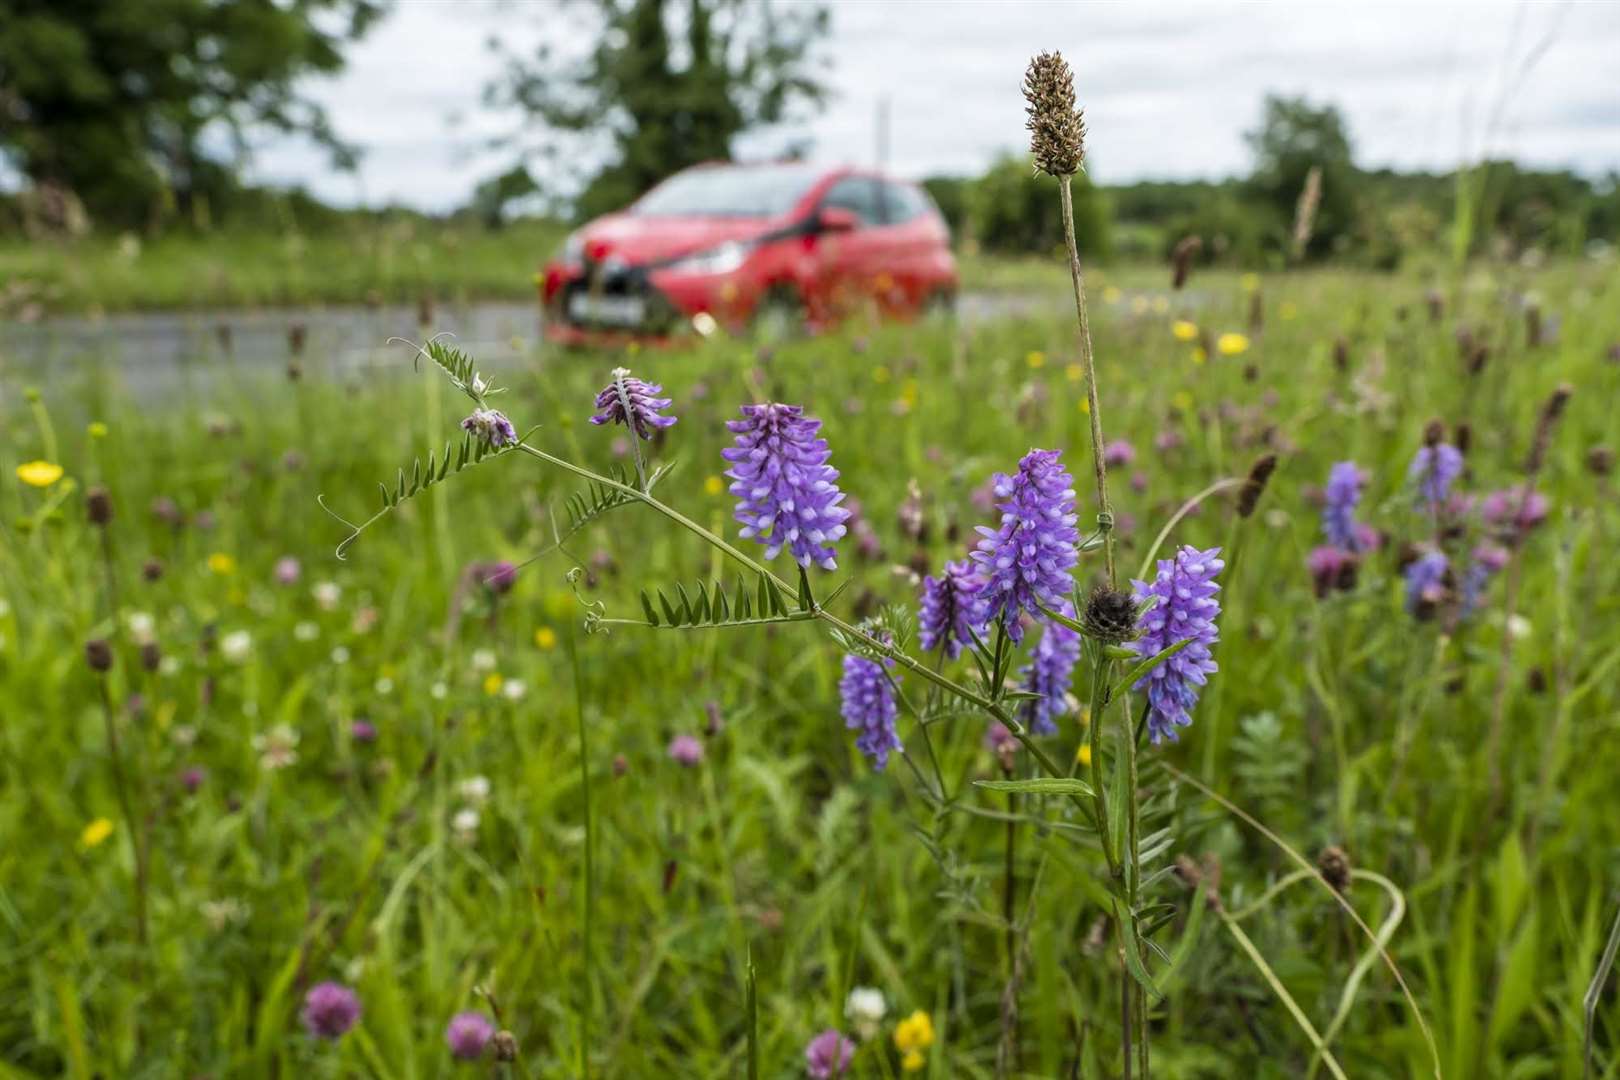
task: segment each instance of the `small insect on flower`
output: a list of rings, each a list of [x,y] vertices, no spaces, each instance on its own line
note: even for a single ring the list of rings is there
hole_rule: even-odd
[[[495,1034],[495,1025],[484,1013],[476,1011],[465,1011],[452,1017],[446,1029],[446,1040],[454,1059],[466,1061],[477,1060],[483,1056]]]
[[[698,766],[703,762],[706,752],[703,743],[695,736],[685,733],[674,736],[667,748],[667,753],[671,760],[684,767],[690,768]]]
[[[516,442],[517,438],[515,427],[505,415],[497,410],[480,408],[475,410],[461,422],[461,427],[493,448],[498,449]]]
[[[896,1026],[894,1034],[895,1045],[902,1055],[902,1069],[907,1072],[921,1071],[926,1065],[925,1052],[935,1042],[935,1033],[930,1014],[919,1009],[900,1021]]]
[[[85,825],[81,832],[79,839],[79,845],[81,849],[88,850],[99,845],[109,838],[114,830],[114,824],[108,818],[98,817]]]
[[[855,1044],[836,1029],[829,1028],[816,1035],[807,1045],[804,1053],[806,1064],[806,1073],[810,1080],[835,1080],[846,1076],[855,1052]]]
[[[61,479],[65,470],[59,465],[41,460],[35,460],[17,466],[15,472],[20,481],[30,486],[41,488],[49,487]]]
[[[362,1011],[360,999],[352,989],[337,982],[328,981],[317,984],[307,992],[300,1015],[302,1023],[311,1036],[333,1040],[339,1039],[359,1022]]]
[[[740,535],[766,545],[765,559],[773,559],[786,546],[800,566],[815,564],[829,571],[837,567],[832,543],[845,535],[849,511],[839,505],[845,497],[836,484],[840,473],[827,463],[830,456],[826,440],[817,436],[821,421],[805,416],[802,407],[772,403],[740,407],[745,419],[727,422],[728,429],[736,435],[735,446],[721,452],[732,467],[724,474],[733,480],[729,491],[739,499],[734,516],[743,526]]]
[[[877,661],[854,655],[846,655],[843,662],[843,674],[839,684],[842,716],[848,729],[861,732],[856,739],[856,747],[871,760],[873,767],[880,771],[885,768],[890,752],[903,749],[895,728],[898,710],[893,687]]]
[[[1132,688],[1147,691],[1149,704],[1148,727],[1155,745],[1164,739],[1177,740],[1176,727],[1191,725],[1190,713],[1209,674],[1218,669],[1209,649],[1219,638],[1215,620],[1221,611],[1214,579],[1224,567],[1219,548],[1201,550],[1185,545],[1172,558],[1159,560],[1153,582],[1134,581],[1136,603],[1157,602],[1140,617],[1141,636],[1133,646],[1144,659],[1184,640],[1191,642],[1142,678]]]
[[[1032,450],[1021,460],[1017,475],[995,474],[994,491],[1002,517],[999,528],[978,527],[983,538],[971,556],[988,580],[983,592],[989,619],[999,619],[1011,641],[1022,640],[1021,613],[1042,617],[1038,604],[1056,607],[1072,586],[1069,572],[1078,560],[1075,497],[1070,474],[1064,468],[1057,450]]]
[[[595,405],[601,411],[588,421],[595,426],[616,423],[631,427],[640,438],[650,441],[655,430],[669,427],[677,422],[677,418],[660,414],[671,405],[671,399],[657,397],[662,391],[661,385],[646,382],[632,376],[628,368],[618,367],[612,371],[612,381],[596,396]]]

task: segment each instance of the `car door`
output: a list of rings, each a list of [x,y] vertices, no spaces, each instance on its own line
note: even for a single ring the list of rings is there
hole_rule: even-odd
[[[818,210],[831,208],[848,211],[857,219],[857,227],[846,231],[821,233],[816,239],[818,267],[818,298],[833,318],[843,317],[868,306],[876,298],[882,275],[891,261],[882,212],[882,193],[879,181],[865,176],[847,176],[834,184],[822,198]]]

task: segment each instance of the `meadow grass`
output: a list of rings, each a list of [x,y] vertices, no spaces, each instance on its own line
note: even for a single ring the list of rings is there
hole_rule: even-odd
[[[314,500],[361,520],[400,467],[457,436],[458,401],[402,348],[397,366],[335,378],[311,355],[302,380],[210,378],[201,364],[169,400],[138,400],[93,365],[37,398],[8,392],[0,465],[0,1076],[441,1076],[451,1068],[443,1030],[453,1012],[496,1004],[521,1048],[512,1076],[737,1076],[756,1036],[760,1076],[801,1076],[806,1040],[843,1019],[852,985],[881,988],[894,1020],[921,1008],[938,1033],[919,1076],[992,1077],[1006,1035],[1012,1076],[1116,1075],[1120,962],[1102,931],[1108,898],[1096,839],[1064,803],[973,788],[1002,774],[972,714],[936,721],[929,734],[954,803],[941,813],[902,762],[874,774],[838,719],[839,648],[813,623],[739,630],[581,632],[586,602],[639,619],[639,588],[718,577],[717,555],[634,506],[614,509],[493,595],[464,571],[473,561],[523,560],[553,545],[553,511],[579,484],[514,454],[487,461],[408,501],[335,560],[345,532]],[[1092,277],[1092,328],[1109,437],[1130,439],[1138,457],[1113,478],[1122,576],[1134,574],[1161,528],[1189,498],[1275,451],[1281,460],[1254,516],[1239,520],[1228,492],[1208,499],[1171,529],[1170,543],[1226,547],[1220,667],[1181,742],[1141,754],[1152,829],[1172,837],[1153,869],[1183,855],[1203,868],[1156,882],[1173,914],[1155,936],[1152,1063],[1159,1076],[1320,1076],[1300,1015],[1350,1077],[1433,1075],[1429,1049],[1392,976],[1319,882],[1252,826],[1159,765],[1197,777],[1308,858],[1339,844],[1355,869],[1345,895],[1411,983],[1448,1077],[1582,1075],[1583,1002],[1617,910],[1614,673],[1620,659],[1615,491],[1583,463],[1612,434],[1620,324],[1611,266],[1589,263],[1529,272],[1481,267],[1456,283],[1437,322],[1424,311],[1425,281],[1311,271],[1262,279],[1264,329],[1249,329],[1250,291],[1233,275],[1197,275],[1184,298]],[[576,461],[629,466],[620,430],[587,426],[591,399],[618,363],[663,383],[680,419],[650,450],[676,467],[657,491],[700,524],[734,536],[719,454],[739,402],[798,401],[823,420],[836,465],[884,550],[864,559],[842,544],[845,613],[915,602],[914,568],[958,557],[988,514],[973,495],[1031,446],[1058,447],[1083,471],[1089,437],[1067,298],[1030,318],[868,327],[769,349],[722,339],[682,353],[537,353],[497,375],[504,408],[534,444]],[[1515,483],[1542,403],[1560,381],[1576,388],[1539,480],[1552,512],[1523,544],[1514,610],[1498,580],[1479,614],[1448,634],[1405,613],[1396,549],[1430,530],[1404,479],[1429,417],[1470,424],[1468,491]],[[1349,593],[1317,600],[1303,559],[1321,533],[1310,492],[1345,458],[1370,471],[1364,518],[1392,536]],[[85,663],[86,640],[113,641],[106,689],[150,866],[148,943],[137,941],[134,846],[114,788],[100,680]],[[363,1020],[336,1045],[311,1040],[296,1022],[305,989],[327,978],[356,987]],[[1170,327],[1182,314],[1212,335],[1246,333],[1246,351],[1197,359]],[[1613,989],[1597,997],[1596,1075],[1620,1075]],[[1530,347],[1515,295],[1531,288],[1560,325],[1556,342]],[[855,1055],[853,1076],[898,1077],[891,1025]],[[915,477],[926,499],[927,542],[906,540],[892,514]],[[1486,367],[1469,376],[1453,333],[1463,323],[1493,344]],[[1493,791],[1486,746],[1502,675],[1502,784]],[[43,489],[20,483],[14,467],[38,458],[63,465],[66,477]],[[87,487],[106,486],[115,514],[103,533],[85,519]],[[1048,752],[1068,763],[1087,734],[1070,714]],[[665,749],[682,732],[703,739],[702,764],[678,765]],[[149,636],[165,661],[145,672],[138,647]],[[297,582],[277,582],[277,562],[298,559]],[[1003,998],[1016,968],[1015,1026]]]

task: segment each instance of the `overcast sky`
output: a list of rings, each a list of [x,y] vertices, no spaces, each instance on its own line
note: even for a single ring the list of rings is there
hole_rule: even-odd
[[[760,133],[736,148],[740,154],[770,154],[792,137],[809,137],[817,161],[870,163],[875,157],[877,102],[888,100],[891,119],[890,168],[906,176],[976,172],[1001,152],[1023,147],[1020,77],[1031,53],[1058,47],[1071,62],[1088,123],[1090,169],[1104,183],[1151,177],[1220,177],[1247,171],[1248,153],[1241,134],[1255,124],[1265,91],[1301,94],[1344,110],[1360,164],[1443,169],[1484,152],[1596,174],[1620,169],[1620,1],[1586,0],[1516,4],[1472,2],[1212,4],[882,0],[833,0],[831,35],[823,50],[833,99],[820,115],[790,131]],[[550,34],[558,48],[587,46],[551,0],[397,0],[392,15],[350,51],[348,67],[339,78],[311,82],[306,89],[327,106],[337,131],[365,151],[358,175],[333,174],[321,154],[299,140],[276,140],[259,148],[253,171],[261,179],[302,184],[340,203],[401,202],[439,211],[462,203],[475,183],[511,161],[483,144],[515,121],[481,108],[479,92],[497,65],[486,44],[492,34],[519,50]]]

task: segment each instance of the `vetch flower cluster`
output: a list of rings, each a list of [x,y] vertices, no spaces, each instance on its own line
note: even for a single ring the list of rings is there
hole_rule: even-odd
[[[498,410],[477,408],[461,422],[461,427],[496,449],[513,444],[518,440],[515,428],[508,418]]]
[[[1375,544],[1376,536],[1371,528],[1357,523],[1355,517],[1367,476],[1353,461],[1343,461],[1334,464],[1330,470],[1329,479],[1323,491],[1322,526],[1329,544],[1351,554],[1362,553]]]
[[[843,662],[843,674],[839,684],[842,716],[848,729],[859,731],[856,741],[857,748],[871,760],[875,769],[885,769],[890,752],[903,749],[895,728],[898,711],[893,685],[877,661],[854,655],[846,655]]]
[[[1219,548],[1201,550],[1185,545],[1170,559],[1158,560],[1154,582],[1134,581],[1137,603],[1157,602],[1141,616],[1142,635],[1133,646],[1140,655],[1147,658],[1183,640],[1191,643],[1159,665],[1135,684],[1135,690],[1146,690],[1149,702],[1148,727],[1155,745],[1164,739],[1177,740],[1176,727],[1191,725],[1190,713],[1209,674],[1218,669],[1209,649],[1218,639],[1219,585],[1213,580],[1224,567]]]
[[[1429,505],[1431,509],[1438,509],[1445,501],[1450,489],[1463,470],[1464,462],[1462,454],[1456,447],[1444,442],[1436,442],[1420,447],[1409,467],[1408,478],[1415,486],[1419,494]]]
[[[994,491],[1002,517],[999,528],[978,527],[983,537],[972,556],[988,579],[983,594],[988,619],[998,619],[1014,643],[1022,639],[1021,612],[1040,617],[1038,602],[1054,608],[1063,602],[1072,584],[1070,572],[1078,560],[1075,496],[1071,477],[1060,462],[1060,451],[1036,449],[1022,458],[1017,475],[995,474]]]
[[[925,577],[919,610],[918,639],[923,649],[930,651],[941,647],[948,659],[956,659],[964,648],[972,645],[974,632],[981,631],[988,619],[982,592],[983,584],[971,562],[964,560],[946,563],[943,575]]]
[[[827,464],[830,455],[826,440],[817,436],[821,421],[804,416],[803,407],[771,403],[741,407],[744,419],[727,422],[728,429],[736,435],[735,446],[721,452],[732,467],[724,474],[734,480],[729,489],[739,500],[734,517],[743,525],[740,535],[766,545],[765,559],[774,559],[785,545],[801,566],[817,565],[829,570],[837,568],[832,543],[845,535],[849,512],[838,504],[845,498],[836,483],[840,473]]]
[[[1031,652],[1029,661],[1020,671],[1024,689],[1039,695],[1037,699],[1021,701],[1022,720],[1034,735],[1048,735],[1058,733],[1056,718],[1065,712],[1074,668],[1081,655],[1081,634],[1055,621],[1048,620],[1043,623],[1041,637]],[[1061,610],[1062,614],[1072,617],[1072,611],[1066,603]]]
[[[651,440],[655,429],[667,428],[678,422],[676,417],[661,415],[661,411],[670,407],[671,399],[658,397],[662,392],[662,385],[645,382],[630,375],[629,369],[620,367],[612,372],[613,381],[597,395],[595,403],[600,412],[589,419],[593,425],[619,423],[631,427],[637,436],[645,440]]]

